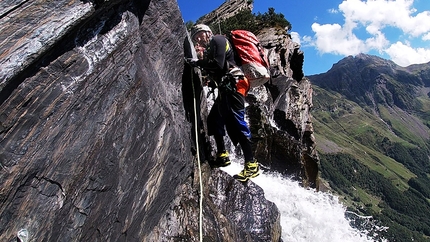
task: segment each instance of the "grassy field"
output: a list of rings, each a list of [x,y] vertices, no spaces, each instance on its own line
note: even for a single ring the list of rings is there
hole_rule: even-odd
[[[388,178],[402,190],[408,188],[407,181],[415,175],[406,168],[400,163],[385,155],[377,147],[379,142],[385,138],[393,142],[400,142],[407,146],[414,147],[409,141],[398,136],[395,132],[402,133],[405,138],[414,137],[404,126],[397,124],[391,115],[387,115],[384,107],[378,107],[385,115],[381,118],[372,113],[365,109],[350,101],[338,94],[334,94],[314,86],[315,92],[313,113],[313,123],[316,137],[317,149],[320,153],[334,153],[339,152],[351,154],[353,156],[371,169],[376,171]],[[396,132],[382,119],[390,121],[392,126],[395,126]]]

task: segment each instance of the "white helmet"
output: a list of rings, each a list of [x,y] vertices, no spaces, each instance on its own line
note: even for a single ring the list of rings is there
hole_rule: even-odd
[[[212,33],[212,31],[209,26],[202,24],[196,24],[198,25],[194,25],[191,29],[191,39],[193,39],[196,34],[201,31],[206,31]]]

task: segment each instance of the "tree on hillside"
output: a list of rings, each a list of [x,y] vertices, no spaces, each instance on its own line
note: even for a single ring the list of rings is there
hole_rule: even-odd
[[[274,8],[269,8],[267,13],[262,14],[258,13],[256,16],[256,20],[261,23],[262,27],[279,27],[285,29],[289,32],[292,28],[292,27],[289,21],[285,19],[285,17],[282,13],[276,14]]]
[[[239,12],[235,15],[218,23],[214,23],[210,25],[211,29],[218,34],[220,28],[221,30],[221,34],[225,34],[230,32],[231,30],[240,29],[247,30],[252,32],[256,34],[264,28],[271,27],[276,27],[284,29],[287,31],[291,30],[292,27],[289,21],[285,19],[285,17],[282,13],[276,14],[274,8],[269,8],[268,12],[261,14],[260,12],[256,15],[252,13],[249,9],[243,10]]]

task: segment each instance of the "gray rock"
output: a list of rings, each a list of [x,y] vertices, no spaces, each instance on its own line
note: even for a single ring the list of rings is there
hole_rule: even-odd
[[[235,15],[239,12],[244,10],[248,10],[252,11],[253,7],[253,1],[245,0],[229,0],[221,4],[218,8],[207,14],[203,16],[198,20],[197,19],[197,23],[204,23],[208,25],[214,24],[224,20],[231,17]]]

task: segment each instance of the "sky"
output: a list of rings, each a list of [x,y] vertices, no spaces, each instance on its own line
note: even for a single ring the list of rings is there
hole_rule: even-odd
[[[345,57],[362,53],[379,56],[385,59],[391,60],[403,67],[415,64],[430,63],[430,0],[254,0],[253,13],[266,13],[270,7],[274,8],[276,13],[282,13],[292,26],[290,33],[294,41],[300,44],[300,48],[304,53],[305,59],[303,69],[305,76],[327,72],[336,63]],[[212,11],[225,2],[225,0],[177,0],[180,9],[185,22],[191,21],[195,22],[198,18]]]

